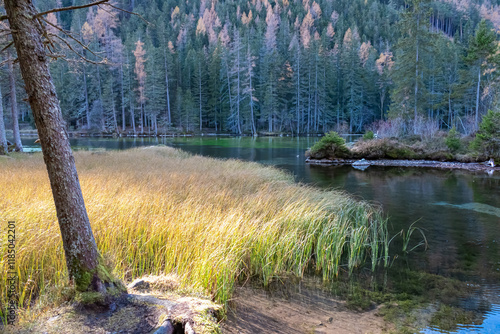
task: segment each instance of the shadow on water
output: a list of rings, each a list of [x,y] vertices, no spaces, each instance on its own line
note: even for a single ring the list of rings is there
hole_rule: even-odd
[[[317,141],[319,137],[255,137],[197,137],[191,138],[137,138],[103,139],[89,138],[71,139],[72,146],[77,149],[116,149],[120,150],[136,147],[161,144],[176,147],[195,154],[227,159],[232,158],[253,161],[278,167],[292,173],[296,181],[327,189],[341,189],[360,198],[380,205],[389,217],[391,236],[407,228],[413,223],[424,231],[430,248],[425,252],[419,249],[409,254],[405,261],[395,260],[392,272],[405,274],[389,274],[389,279],[394,280],[393,285],[411,285],[417,293],[437,287],[446,292],[445,288],[425,275],[433,275],[463,283],[471,287],[463,290],[460,296],[447,299],[442,290],[439,299],[448,303],[452,309],[434,306],[442,317],[451,319],[452,324],[430,324],[422,331],[426,333],[457,332],[500,333],[500,173],[489,175],[483,172],[421,168],[385,167],[371,166],[362,172],[349,166],[316,166],[305,164],[304,152]],[[454,308],[474,312],[474,316],[464,318],[454,315]],[[401,249],[400,240],[395,239],[392,250]],[[33,146],[33,140],[23,138],[23,144]],[[414,243],[421,241],[416,234]]]

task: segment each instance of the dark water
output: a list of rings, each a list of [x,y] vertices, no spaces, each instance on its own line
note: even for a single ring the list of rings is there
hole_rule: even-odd
[[[424,231],[430,248],[424,252],[421,247],[415,250],[409,265],[414,269],[458,279],[474,286],[473,292],[466,294],[454,304],[462,309],[478,312],[479,317],[467,324],[457,324],[452,330],[445,331],[436,326],[426,328],[423,333],[500,333],[500,173],[453,171],[422,168],[382,167],[371,166],[363,172],[350,166],[313,166],[305,163],[304,152],[317,141],[318,137],[298,138],[285,137],[263,138],[198,137],[194,138],[94,139],[72,139],[72,147],[88,149],[125,149],[133,147],[160,144],[176,147],[195,154],[220,158],[235,158],[273,165],[292,173],[297,181],[323,188],[342,189],[360,198],[380,204],[390,219],[390,230],[393,235],[402,229],[407,229],[413,223]],[[414,243],[423,239],[415,231]],[[24,139],[26,145],[32,145],[32,140]]]

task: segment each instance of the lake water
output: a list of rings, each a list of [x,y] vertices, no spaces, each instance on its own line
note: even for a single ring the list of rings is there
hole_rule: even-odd
[[[412,253],[406,264],[413,269],[450,278],[456,278],[472,287],[457,300],[453,300],[452,305],[466,311],[475,311],[474,319],[465,324],[459,321],[446,330],[436,326],[428,326],[422,333],[500,333],[500,173],[472,172],[456,170],[443,170],[423,168],[383,167],[371,166],[362,172],[350,166],[314,166],[305,163],[304,152],[317,141],[318,137],[293,138],[289,137],[186,137],[182,138],[151,138],[99,139],[91,138],[71,139],[72,146],[77,149],[125,149],[133,147],[161,144],[175,147],[196,154],[219,158],[233,158],[257,162],[278,167],[294,175],[296,181],[328,189],[342,189],[355,196],[380,205],[389,218],[391,235],[409,227],[413,223],[424,231],[429,247],[425,252],[421,246]],[[416,231],[413,236],[413,245],[423,239]],[[23,138],[23,144],[33,147],[33,140]]]

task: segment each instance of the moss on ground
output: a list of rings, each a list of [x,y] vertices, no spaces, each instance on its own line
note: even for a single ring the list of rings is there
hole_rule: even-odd
[[[121,295],[126,292],[126,288],[120,280],[112,275],[109,270],[109,265],[101,255],[99,255],[99,261],[94,271],[87,271],[79,270],[80,276],[74,278],[76,294],[74,300],[84,305],[93,305],[91,304],[102,305],[107,304]],[[101,292],[89,290],[92,281],[96,275],[105,288],[105,292],[101,290]]]

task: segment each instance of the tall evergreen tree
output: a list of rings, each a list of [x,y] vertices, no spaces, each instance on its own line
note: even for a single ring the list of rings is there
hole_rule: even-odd
[[[475,71],[477,74],[477,78],[475,112],[475,127],[478,128],[479,124],[481,86],[482,79],[486,74],[486,72],[491,71],[492,68],[498,65],[495,56],[498,49],[498,45],[496,41],[496,36],[494,32],[491,28],[489,28],[484,18],[479,24],[474,37],[471,38],[465,59],[465,62],[471,67],[471,71]]]
[[[398,39],[395,63],[392,74],[392,79],[394,83],[394,87],[391,95],[392,103],[390,109],[390,114],[392,117],[401,116],[408,118],[412,116],[415,124],[419,116],[422,115],[427,108],[427,98],[426,100],[427,89],[424,78],[428,75],[429,71],[427,66],[429,56],[432,51],[433,36],[429,30],[429,0],[413,0],[409,2],[406,10],[401,16],[401,20],[399,25],[402,36]]]

